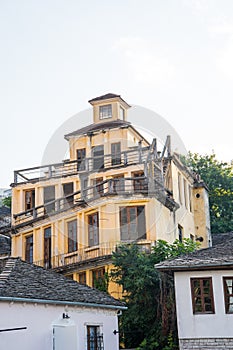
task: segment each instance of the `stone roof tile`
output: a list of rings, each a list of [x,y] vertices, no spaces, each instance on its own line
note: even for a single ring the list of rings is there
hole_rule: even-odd
[[[227,234],[228,239],[219,237],[219,243],[209,248],[201,249],[189,254],[183,255],[173,259],[169,259],[165,261],[155,265],[155,268],[162,270],[169,270],[173,271],[184,270],[192,270],[194,269],[199,270],[211,268],[212,269],[229,268],[233,268],[233,234]]]
[[[79,302],[95,304],[100,304],[108,306],[115,306],[122,307],[125,305],[120,301],[115,299],[107,294],[85,285],[80,284],[57,273],[46,270],[43,268],[23,261],[19,258],[9,258],[7,259],[0,259],[0,297],[35,299],[55,301],[74,302]]]

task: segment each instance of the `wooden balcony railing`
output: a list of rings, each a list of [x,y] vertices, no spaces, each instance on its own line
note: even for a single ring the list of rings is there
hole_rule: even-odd
[[[50,216],[77,206],[83,207],[87,203],[103,197],[120,195],[121,196],[126,196],[138,194],[141,194],[145,196],[155,196],[157,199],[171,210],[175,208],[176,204],[172,198],[172,194],[165,190],[161,183],[154,179],[150,181],[144,176],[140,177],[126,178],[114,178],[108,179],[97,184],[75,192],[65,197],[62,197],[25,211],[13,215],[14,219],[13,227],[20,225],[28,224],[34,221]]]
[[[111,154],[95,157],[87,157],[81,162],[78,160],[68,161],[64,161],[61,163],[57,163],[18,170],[14,171],[14,180],[13,187],[21,183],[34,182],[46,180],[53,178],[59,178],[87,172],[94,172],[103,171],[103,169],[109,169],[119,167],[123,167],[135,164],[141,164],[145,162],[148,156],[149,147],[142,147],[138,146],[138,147],[131,150],[125,151],[118,154]]]
[[[98,245],[99,246],[81,248],[74,252],[70,253],[62,254],[54,256],[49,260],[43,260],[32,262],[39,266],[43,267],[47,269],[51,269],[68,266],[82,262],[106,256],[111,256],[113,252],[115,252],[120,245],[133,243],[133,241],[125,241],[121,242],[109,242]],[[145,240],[141,240],[137,242],[141,250],[149,253],[151,250],[151,241]]]
[[[173,201],[172,195],[168,190],[164,189],[163,184],[154,179],[150,181],[144,176],[140,177],[126,178],[114,178],[108,179],[97,184],[75,192],[65,197],[62,197],[25,211],[13,215],[14,219],[13,225],[15,228],[20,225],[28,224],[34,221],[48,217],[77,206],[83,207],[85,204],[102,197],[121,195],[122,196],[140,194],[148,196],[153,196],[171,210],[177,209],[177,204]]]

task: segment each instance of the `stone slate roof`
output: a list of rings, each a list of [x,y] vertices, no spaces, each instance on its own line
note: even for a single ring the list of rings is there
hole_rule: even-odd
[[[115,98],[120,98],[128,107],[132,107],[124,100],[123,100],[121,96],[117,94],[111,93],[107,93],[107,94],[99,96],[88,101],[88,102],[92,104],[92,102],[101,101],[110,99]]]
[[[2,234],[0,232],[0,256],[6,255],[10,255],[11,251],[11,241],[10,237],[6,236],[8,235]]]
[[[65,135],[65,139],[67,139],[72,136],[81,135],[82,135],[96,131],[102,130],[105,129],[111,129],[121,127],[127,127],[131,125],[131,123],[126,121],[120,120],[113,120],[113,121],[98,123],[96,124],[94,123],[79,129],[75,131]]]
[[[173,259],[169,259],[165,261],[155,265],[155,269],[156,268],[162,271],[168,271],[195,270],[218,269],[233,269],[233,235],[228,234],[228,239],[218,238],[223,243],[216,244],[209,248],[198,250],[192,253],[185,255],[183,255]]]
[[[90,102],[99,101],[103,100],[110,99],[118,97],[122,98],[120,97],[122,96],[112,93],[107,93],[107,94],[99,96],[88,101],[90,104]]]
[[[82,285],[57,273],[46,270],[43,268],[23,261],[19,258],[2,258],[0,261],[0,297],[33,299],[51,301],[66,302],[94,304],[98,305],[99,304],[109,307],[113,306],[115,307],[124,308],[124,303],[117,300],[107,294],[85,285]]]
[[[229,232],[225,233],[222,233],[212,234],[212,243],[214,247],[215,245],[223,243],[227,241],[232,238],[233,238],[233,232]]]
[[[2,218],[6,216],[11,216],[11,209],[9,207],[5,206],[0,206],[0,218]]]

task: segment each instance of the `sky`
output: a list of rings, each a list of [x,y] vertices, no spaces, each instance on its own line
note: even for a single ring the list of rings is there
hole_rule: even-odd
[[[203,154],[215,152],[219,160],[230,162],[233,158],[232,116],[233,112],[233,0],[108,0],[0,0],[0,74],[1,158],[0,187],[8,187],[13,180],[13,170],[40,165],[47,145],[56,131],[70,118],[91,107],[87,102],[92,98],[109,92],[119,94],[130,104],[144,107],[155,112],[164,118],[176,131],[184,143],[187,150]],[[143,115],[140,126],[144,126]]]

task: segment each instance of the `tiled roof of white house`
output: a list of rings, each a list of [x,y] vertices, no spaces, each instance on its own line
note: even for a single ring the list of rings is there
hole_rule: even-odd
[[[215,245],[209,248],[198,250],[192,253],[186,254],[173,259],[169,259],[165,261],[155,265],[155,268],[164,271],[198,270],[215,269],[233,269],[233,232],[230,232],[226,234],[217,234],[213,241]]]
[[[46,270],[43,268],[23,261],[19,258],[0,258],[0,300],[11,300],[38,301],[67,304],[81,305],[121,309],[125,308],[122,302],[113,298],[106,293],[101,292],[96,289],[80,284],[57,273]]]

